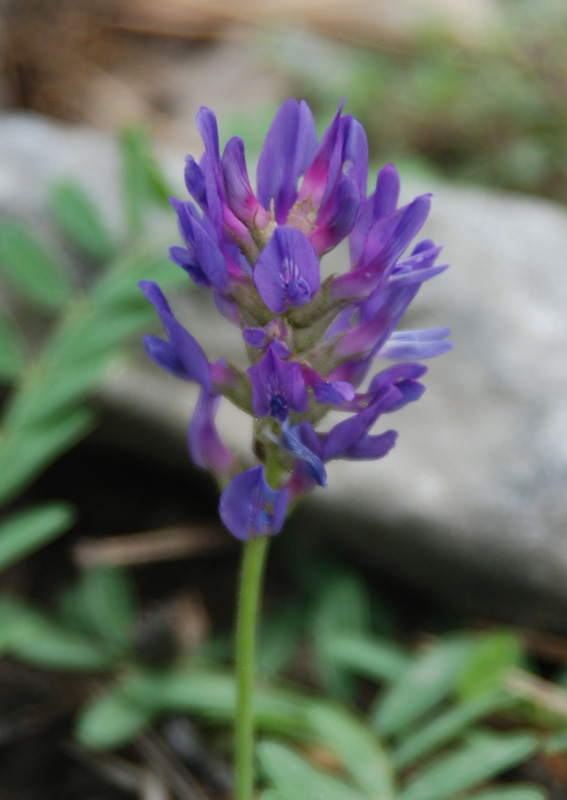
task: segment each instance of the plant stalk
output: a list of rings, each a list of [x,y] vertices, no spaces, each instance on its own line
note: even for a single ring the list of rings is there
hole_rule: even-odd
[[[269,541],[269,536],[253,537],[244,543],[240,576],[236,633],[236,693],[235,746],[235,800],[251,800],[254,784],[254,713],[253,704],[256,642],[264,569]]]

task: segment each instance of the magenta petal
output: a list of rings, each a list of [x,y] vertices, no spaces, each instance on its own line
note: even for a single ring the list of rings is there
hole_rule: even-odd
[[[359,212],[361,201],[360,189],[354,179],[344,176],[337,184],[336,191],[323,206],[317,218],[317,228],[309,235],[309,239],[318,254],[324,253],[336,246],[352,230]]]
[[[311,162],[317,147],[317,136],[314,121],[307,104],[302,100],[300,104],[294,99],[289,99],[282,104],[275,117],[267,135],[259,158],[257,170],[257,196],[264,208],[269,210],[273,200],[276,220],[279,224],[284,222],[297,196],[297,182]]]
[[[277,534],[283,526],[285,520],[288,502],[288,491],[285,487],[280,490],[274,490],[266,482],[263,465],[261,465],[233,477],[221,496],[219,510],[222,521],[230,532],[238,539],[245,540],[258,536]]]
[[[269,222],[269,214],[261,205],[255,196],[250,185],[246,167],[243,141],[238,137],[233,137],[227,143],[223,153],[221,165],[226,198],[229,207],[235,215],[239,219],[247,225],[255,225],[261,228],[265,227]]]
[[[341,158],[337,146],[338,139],[340,147],[341,116],[344,100],[340,104],[336,114],[324,134],[310,167],[306,173],[299,192],[299,200],[310,198],[314,208],[320,208],[329,180],[329,172],[333,167],[336,172],[341,166]]]
[[[254,267],[253,280],[264,303],[275,313],[284,313],[288,305],[300,306],[308,302],[317,291],[320,283],[320,269],[319,260],[313,246],[302,232],[294,228],[282,225],[277,227],[269,241],[260,254]]]

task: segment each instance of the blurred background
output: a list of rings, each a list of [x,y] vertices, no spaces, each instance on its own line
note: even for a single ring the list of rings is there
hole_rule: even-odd
[[[433,189],[434,204],[427,234],[443,245],[452,270],[425,289],[408,323],[415,327],[451,324],[456,350],[431,367],[425,399],[400,415],[400,444],[384,463],[337,465],[328,489],[304,504],[274,544],[267,581],[262,676],[295,682],[373,716],[370,724],[398,754],[392,768],[409,800],[471,798],[494,777],[539,785],[507,800],[542,800],[542,784],[558,798],[566,796],[567,622],[567,432],[566,397],[567,5],[561,0],[254,0],[58,0],[3,0],[0,7],[0,498],[0,796],[5,800],[228,798],[231,791],[228,733],[210,723],[231,720],[224,678],[213,670],[230,661],[234,587],[239,549],[217,522],[218,492],[212,479],[189,464],[185,432],[196,394],[145,362],[141,334],[158,329],[135,284],[149,276],[170,290],[182,317],[212,359],[233,354],[235,336],[215,316],[209,297],[186,284],[166,255],[178,238],[167,197],[184,197],[183,156],[203,152],[194,117],[202,104],[216,111],[222,144],[234,133],[245,139],[250,175],[275,111],[288,96],[307,99],[322,132],[344,96],[346,111],[361,121],[368,133],[372,176],[390,160],[401,172],[405,199]],[[486,765],[498,741],[500,762],[438,792],[411,784],[434,756],[470,735],[472,762]],[[327,743],[301,752],[310,764],[355,783],[359,778]],[[449,734],[432,734],[424,750],[404,739],[442,712],[455,714]],[[295,736],[295,716],[276,716],[268,708],[261,723],[272,733]],[[244,453],[249,445],[239,419],[224,418],[227,440]],[[196,694],[164,695],[186,669],[197,678]],[[491,693],[497,684],[518,707],[503,713]],[[263,763],[265,785],[282,789],[267,754]],[[413,664],[418,676],[396,686],[396,679]],[[429,694],[420,682],[425,674],[438,676]],[[132,678],[139,693],[119,694]],[[453,648],[451,630],[467,629]]]

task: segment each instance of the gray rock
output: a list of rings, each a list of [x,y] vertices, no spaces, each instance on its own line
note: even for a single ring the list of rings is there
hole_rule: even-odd
[[[311,535],[332,537],[343,547],[396,576],[433,592],[450,605],[504,618],[565,627],[567,592],[566,482],[567,474],[567,277],[562,265],[567,247],[567,215],[563,209],[543,200],[438,184],[426,233],[445,246],[444,257],[453,265],[447,273],[424,286],[407,320],[408,327],[450,324],[456,349],[431,363],[425,397],[386,421],[401,432],[395,451],[381,462],[335,462],[329,466],[329,489],[316,491],[288,524],[311,529]],[[107,433],[134,451],[147,450],[156,459],[185,463],[185,432],[196,394],[193,388],[159,372],[137,352],[130,366],[116,370],[102,393]],[[115,155],[105,138],[49,125],[49,159],[45,159],[44,139],[28,134],[29,148],[19,170],[16,154],[23,143],[6,132],[14,122],[0,123],[0,208],[17,198],[31,158],[37,196],[51,177],[75,164],[70,150],[84,148],[97,170],[84,170],[85,156],[77,161],[81,177],[102,192],[115,184]],[[237,361],[244,356],[236,331],[216,314],[210,297],[196,289],[172,300],[186,326],[199,338],[211,360],[223,355]],[[228,441],[245,456],[250,452],[250,427],[245,417],[226,404],[219,423]],[[432,187],[414,184],[404,186],[407,198]],[[46,122],[28,118],[25,124],[45,129]],[[4,168],[13,170],[9,181]]]

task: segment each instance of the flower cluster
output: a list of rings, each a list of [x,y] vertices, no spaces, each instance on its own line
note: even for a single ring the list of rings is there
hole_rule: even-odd
[[[422,283],[447,268],[434,263],[441,249],[425,238],[405,253],[428,216],[431,196],[425,194],[398,208],[400,181],[393,164],[379,171],[374,192],[367,197],[368,149],[364,127],[349,115],[342,115],[342,104],[319,142],[308,104],[290,98],[280,107],[269,130],[258,162],[256,193],[252,189],[247,172],[243,141],[236,136],[228,141],[221,157],[215,115],[203,107],[196,118],[206,149],[199,163],[188,156],[184,178],[193,201],[172,200],[184,245],[170,248],[171,259],[201,286],[213,291],[218,311],[241,329],[250,363],[245,371],[223,361],[210,364],[200,345],[176,319],[158,285],[147,280],[140,285],[161,318],[168,340],[146,335],[144,342],[149,357],[166,371],[200,385],[200,395],[190,427],[189,444],[193,462],[214,472],[224,486],[219,512],[228,529],[239,539],[280,532],[289,505],[317,485],[326,486],[325,464],[332,459],[376,459],[386,455],[396,442],[396,431],[370,433],[378,418],[419,398],[425,389],[419,380],[427,369],[417,361],[449,350],[448,328],[397,331],[401,318]],[[219,436],[214,421],[220,397],[224,396],[255,419],[253,449],[258,465],[244,471]],[[320,258],[348,236],[351,267],[342,274],[321,280]],[[316,428],[332,408],[346,414],[345,418],[324,434]],[[366,381],[375,359],[393,362]]]

